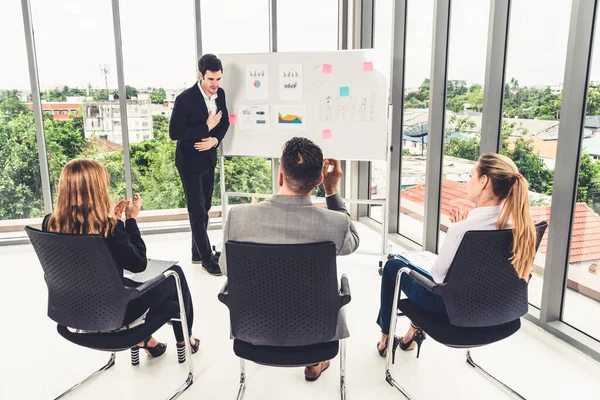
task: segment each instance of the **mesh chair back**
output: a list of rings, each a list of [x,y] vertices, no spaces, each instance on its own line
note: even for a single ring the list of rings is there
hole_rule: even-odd
[[[35,250],[43,269],[48,290],[48,317],[61,325],[78,329],[104,331],[114,330],[123,326],[128,294],[111,254],[103,237],[99,235],[75,235],[44,232],[27,226],[25,229]]]
[[[338,293],[335,244],[331,242],[309,244],[279,245],[244,243],[230,241],[226,243],[228,274],[228,294],[226,304],[230,310],[230,316],[232,333],[235,338],[256,345],[283,346],[298,346],[311,345],[331,340],[335,337],[338,314],[342,304]]]
[[[479,231],[469,231],[465,235],[454,258],[445,280],[442,295],[445,301],[450,322],[455,326],[468,327],[484,327],[498,325],[512,321],[521,317],[528,311],[528,282],[519,278],[511,262],[513,237],[511,229],[505,230]],[[537,238],[536,251],[548,224],[543,222],[536,225]]]

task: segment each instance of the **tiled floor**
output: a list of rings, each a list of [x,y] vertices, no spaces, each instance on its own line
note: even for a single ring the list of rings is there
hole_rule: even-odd
[[[46,291],[41,269],[32,248],[28,246],[0,247],[0,263],[4,277],[0,297],[2,326],[0,330],[3,361],[0,365],[0,399],[45,399],[52,398],[105,362],[109,354],[78,347],[67,342],[56,333],[55,324],[46,317]],[[600,392],[600,365],[528,322],[524,322],[521,331],[505,341],[472,351],[475,360],[518,390],[528,399],[597,399]],[[226,308],[215,297],[226,278],[210,276],[189,262],[190,237],[188,233],[145,236],[151,258],[180,259],[193,294],[196,317],[193,332],[203,340],[199,353],[194,355],[195,383],[181,398],[186,399],[234,399],[237,392],[239,362],[232,352]],[[349,399],[402,399],[401,395],[384,381],[383,371],[384,361],[374,350],[379,335],[375,319],[378,307],[379,277],[377,270],[379,235],[360,224],[361,247],[354,255],[337,259],[339,272],[348,274],[353,298],[347,309],[351,337],[348,341],[347,385]],[[509,399],[508,395],[464,363],[464,352],[444,347],[430,339],[424,342],[420,360],[415,358],[415,352],[398,352],[393,373],[415,399]],[[173,334],[167,326],[155,335],[169,345],[167,355],[151,361],[142,354],[140,367],[131,367],[128,353],[119,353],[114,367],[82,387],[68,398],[95,399],[164,399],[183,382],[186,366],[177,364]],[[331,367],[316,383],[305,382],[301,368],[270,368],[247,363],[247,382],[245,399],[338,399],[339,359]],[[213,241],[220,242],[220,231],[210,231]],[[407,321],[399,320],[399,332],[406,328]]]

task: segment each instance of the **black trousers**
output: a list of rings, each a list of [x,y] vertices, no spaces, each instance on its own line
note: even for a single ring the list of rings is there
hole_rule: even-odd
[[[176,285],[174,277],[168,277],[167,279],[137,299],[132,300],[129,304],[126,313],[125,320],[125,324],[132,322],[141,316],[145,311],[149,309],[147,317],[150,319],[155,312],[164,306],[166,302],[174,302],[179,305]],[[175,265],[168,269],[174,271],[179,275],[182,289],[182,292],[188,327],[188,336],[192,336],[192,328],[194,316],[192,300],[186,278],[180,266]],[[173,320],[172,325],[175,337],[178,342],[184,341],[184,334],[182,330],[181,322]],[[134,287],[142,284],[125,279],[127,285]]]
[[[187,205],[192,234],[192,258],[195,259],[209,260],[211,256],[211,246],[207,231],[209,219],[208,214],[212,204],[212,198],[214,187],[214,167],[204,172],[191,172],[178,167],[178,170],[183,184]]]

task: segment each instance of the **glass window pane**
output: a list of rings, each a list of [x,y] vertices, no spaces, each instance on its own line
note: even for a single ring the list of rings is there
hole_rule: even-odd
[[[0,50],[3,60],[0,64],[0,220],[6,220],[39,217],[43,216],[43,199],[34,119],[30,99],[30,88],[23,22],[20,2],[9,2],[3,4],[0,16],[0,36],[5,39],[0,42]]]
[[[521,0],[511,2],[511,6],[506,78],[504,98],[504,117],[502,127],[501,152],[513,159],[530,185],[530,205],[535,222],[549,219],[562,91],[562,82],[566,57],[571,0],[552,0],[551,5],[545,0]],[[547,232],[534,262],[534,272],[529,285],[529,302],[536,307],[540,308],[547,239]]]
[[[338,40],[338,0],[304,0],[300,8],[297,0],[277,0],[277,41],[278,51],[320,51],[337,50]]]
[[[415,190],[425,190],[426,146],[426,139],[425,130],[428,120],[429,94],[433,25],[433,0],[408,0],[407,10],[405,80],[404,116],[403,146],[401,180],[400,184],[401,190],[399,225],[399,233],[417,243],[422,245],[423,239],[423,231],[424,205],[422,197],[413,195]],[[408,135],[411,131],[417,133]]]
[[[176,142],[170,139],[169,134],[170,117],[176,95],[197,82],[197,62],[196,58],[194,8],[193,1],[166,3],[155,2],[148,6],[148,1],[138,0],[120,2],[125,82],[130,96],[128,100],[128,123],[130,146],[133,190],[140,193],[144,201],[144,210],[185,208],[186,204],[181,181],[175,163],[175,154]],[[161,27],[160,29],[140,29],[139,20],[148,26]],[[120,117],[116,114],[113,124],[120,125]]]
[[[40,85],[42,92],[45,135],[52,193],[55,199],[58,180],[63,166],[73,158],[88,157],[96,159],[107,167],[111,176],[111,194],[114,200],[125,198],[125,186],[123,156],[119,127],[113,125],[111,116],[119,104],[114,100],[117,84],[111,3],[94,3],[66,0],[59,7],[42,0],[31,0],[36,43]]]
[[[374,49],[385,52],[391,59],[392,55],[391,45],[393,32],[392,33],[393,0],[382,0],[376,2],[375,6],[374,27]],[[386,198],[387,182],[387,161],[372,161],[370,164],[370,186],[369,195],[372,200],[382,200]],[[369,216],[377,222],[382,223],[382,206],[372,204],[369,208]]]
[[[567,323],[595,338],[600,340],[600,251],[598,247],[598,233],[600,233],[600,81],[600,36],[596,34],[594,41],[588,97],[579,171],[576,205],[572,230],[567,280],[567,287],[564,300],[562,319]]]
[[[449,217],[452,210],[456,209],[471,210],[475,205],[466,199],[466,183],[470,177],[471,171],[479,155],[485,72],[490,2],[478,0],[456,0],[451,3],[451,12],[446,101],[446,119],[445,123],[443,169],[441,197],[440,233],[439,248],[443,244],[446,232],[450,223]]]
[[[218,55],[225,53],[264,53],[269,52],[269,9],[267,1],[257,0],[224,0],[220,1],[202,1],[202,40],[204,53],[214,53]],[[272,171],[270,159],[251,157],[226,157],[225,162],[226,190],[231,192],[254,193],[272,193]],[[221,204],[219,165],[217,164],[213,197],[213,205]],[[252,198],[229,198],[229,204],[250,203]],[[227,71],[224,71],[223,79],[227,80]],[[230,111],[234,104],[228,103],[227,106]],[[224,25],[227,29],[223,30]]]

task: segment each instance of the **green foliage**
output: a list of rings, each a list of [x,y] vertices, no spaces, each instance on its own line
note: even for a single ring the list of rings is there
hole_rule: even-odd
[[[138,93],[137,89],[134,87],[127,85],[125,86],[126,92],[126,99],[130,100],[134,97],[137,97]],[[113,95],[115,100],[119,99],[119,93],[117,89],[113,90]]]
[[[250,157],[226,157],[224,161],[226,182],[226,191],[236,192],[266,194],[272,193],[271,170],[270,160],[266,158]],[[215,173],[215,189],[213,195],[213,204],[220,204],[220,168],[218,164]],[[229,198],[229,204],[234,204],[247,203],[249,199],[236,197]]]
[[[151,103],[156,104],[162,104],[166,99],[166,93],[164,88],[161,88],[157,89],[153,88],[150,92],[150,97]]]
[[[61,89],[57,88],[48,90],[42,93],[42,99],[51,102],[63,102],[67,101],[67,97],[79,97],[86,96],[86,89],[70,88],[67,86],[65,86]]]

